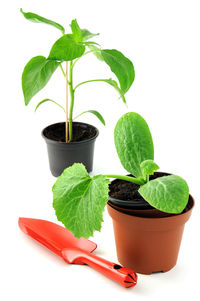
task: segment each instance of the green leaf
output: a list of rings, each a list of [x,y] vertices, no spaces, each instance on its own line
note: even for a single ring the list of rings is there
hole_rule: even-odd
[[[154,159],[154,150],[152,138],[149,128],[145,120],[138,114],[133,112],[129,112],[121,117],[117,123],[115,127],[114,134],[114,139],[117,152],[122,165],[129,172],[136,177],[142,177],[143,175],[140,165],[142,162],[149,159],[152,160]]]
[[[78,118],[80,116],[86,113],[91,113],[95,115],[102,123],[105,127],[105,121],[103,117],[98,111],[94,110],[87,110],[89,111],[85,111],[80,114],[74,118],[72,119],[74,120]]]
[[[81,56],[84,52],[85,50],[85,46],[75,40],[72,34],[66,34],[56,41],[52,47],[48,58],[52,60],[66,61],[70,61]]]
[[[139,192],[144,199],[151,205],[161,211],[168,213],[180,213],[183,211],[187,204],[189,196],[189,189],[187,184],[185,180],[178,176],[172,175],[161,177],[150,181],[139,188]]]
[[[125,94],[129,89],[134,81],[135,75],[134,67],[131,61],[120,52],[114,49],[110,50],[108,49],[104,49],[106,50],[101,50],[101,54],[106,64],[110,67],[111,71],[115,74],[119,81],[121,90],[122,90],[123,94]]]
[[[67,229],[71,231],[77,238],[83,237],[88,238],[93,235],[94,231],[100,231],[103,218],[103,211],[108,199],[108,186],[110,182],[106,177],[101,175],[90,177],[83,164],[76,163],[64,170],[61,176],[59,176],[53,187],[53,206],[56,213],[57,219],[63,223]]]
[[[73,21],[72,19],[71,26],[70,24],[72,31],[72,33],[74,37],[77,42],[82,42],[82,32],[78,24],[76,19],[74,19]]]
[[[24,16],[24,17],[30,21],[37,23],[43,23],[51,25],[55,27],[61,31],[63,35],[65,32],[65,31],[64,27],[59,24],[55,22],[40,16],[34,13],[28,12],[24,13],[21,7],[20,11]]]
[[[35,113],[37,111],[38,107],[42,104],[46,102],[51,102],[55,104],[61,108],[62,108],[63,111],[66,112],[64,108],[58,103],[55,101],[51,99],[45,99],[41,101],[37,104],[37,105],[35,109]]]
[[[94,82],[105,82],[107,83],[116,89],[120,95],[120,96],[125,104],[126,102],[126,100],[120,88],[119,87],[117,82],[111,79],[91,79],[93,80],[89,80],[79,83],[76,87],[75,85],[74,91],[79,87],[84,84]]]
[[[108,80],[104,80],[104,81],[114,87],[116,91],[120,94],[120,99],[121,97],[123,101],[126,105],[126,100],[123,93],[121,89],[118,85],[118,84],[115,80],[109,79]]]
[[[94,45],[95,47],[95,45],[100,47],[101,46],[97,43],[92,41],[91,41],[84,42],[84,45],[89,46],[87,47],[92,46]],[[97,49],[98,49],[98,48],[97,47]],[[100,52],[100,49],[99,50]]]
[[[148,175],[152,175],[155,173],[153,172],[159,169],[159,166],[152,160],[146,160],[144,161],[140,164],[140,165],[142,172],[144,176]]]
[[[82,37],[83,41],[86,41],[90,39],[95,36],[99,35],[99,33],[95,34],[91,33],[89,30],[85,29],[81,29],[82,33]]]
[[[101,53],[101,49],[100,49],[93,44],[89,44],[85,46],[88,46],[89,49],[93,51],[93,53],[97,58],[98,59],[101,61],[105,61],[104,60]]]
[[[47,83],[56,69],[59,65],[59,63],[58,62],[49,60],[42,56],[36,56],[31,59],[26,65],[22,74],[22,87],[25,101],[25,105],[29,105],[28,104],[33,96],[41,90]]]

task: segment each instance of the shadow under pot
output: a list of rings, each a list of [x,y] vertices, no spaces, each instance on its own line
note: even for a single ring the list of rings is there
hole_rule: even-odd
[[[121,183],[122,187],[118,181],[125,182],[127,181],[115,180],[110,183],[110,199],[107,205],[108,213],[112,217],[114,230],[117,253],[118,259],[121,264],[136,271],[136,272],[144,274],[150,274],[158,272],[166,272],[173,268],[176,264],[185,223],[186,223],[190,216],[194,205],[194,199],[190,196],[186,207],[181,214],[171,214],[162,212],[152,207],[139,195],[138,191],[139,185],[133,183],[133,190],[131,196],[131,187],[127,188],[128,187],[121,188],[127,183]],[[149,179],[167,175],[166,173],[156,173]],[[116,198],[117,195],[121,195],[121,200]],[[119,190],[117,192],[117,185]],[[123,195],[123,189],[125,193]]]
[[[60,176],[64,169],[70,166],[74,163],[80,163],[84,164],[88,172],[91,172],[93,168],[93,164],[94,150],[95,141],[99,133],[97,128],[89,124],[78,122],[73,122],[72,131],[73,129],[73,140],[68,143],[65,142],[65,122],[53,124],[47,127],[42,131],[42,135],[45,140],[47,144],[47,149],[49,160],[50,169],[53,176],[57,177]]]

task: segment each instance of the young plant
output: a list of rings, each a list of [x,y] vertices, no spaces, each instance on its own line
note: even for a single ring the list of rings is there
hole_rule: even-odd
[[[81,29],[76,20],[72,20],[71,25],[71,33],[65,35],[65,31],[64,27],[57,23],[30,12],[25,13],[21,8],[21,11],[25,18],[32,22],[49,24],[60,30],[62,36],[53,45],[47,58],[43,56],[37,56],[32,58],[25,66],[22,76],[22,87],[25,101],[25,105],[28,105],[33,96],[35,96],[47,83],[57,68],[60,67],[63,74],[66,79],[66,109],[53,100],[47,98],[39,102],[36,109],[42,104],[49,101],[59,105],[62,108],[66,115],[66,142],[73,140],[72,123],[74,119],[87,112],[92,113],[105,125],[104,119],[100,113],[94,110],[85,111],[76,117],[73,116],[75,93],[78,88],[84,84],[94,82],[104,82],[110,85],[116,89],[124,103],[126,103],[125,94],[129,89],[134,81],[135,75],[134,68],[132,62],[120,52],[114,49],[101,49],[100,45],[93,41],[87,41],[98,35],[92,33],[86,29]],[[117,78],[118,82],[115,80],[110,78],[106,79],[92,79],[81,82],[74,86],[73,75],[75,66],[81,57],[91,53],[92,53],[100,60],[106,63]],[[70,99],[69,112],[68,110],[68,91],[69,89]],[[62,65],[66,61],[66,73],[64,70]]]
[[[122,116],[117,123],[114,132],[114,137],[116,149],[123,167],[135,177],[121,175],[109,174],[90,177],[85,168],[84,165],[75,163],[74,165],[64,170],[62,174],[57,180],[53,187],[53,205],[58,220],[62,222],[76,237],[83,237],[87,238],[93,235],[95,230],[100,231],[103,218],[103,214],[104,208],[108,200],[109,184],[109,178],[116,178],[132,182],[140,185],[139,192],[142,197],[151,205],[161,211],[169,213],[181,213],[187,205],[189,194],[189,189],[185,180],[178,176],[174,175],[165,176],[149,181],[149,176],[159,169],[158,165],[154,161],[154,148],[151,134],[148,126],[145,120],[137,113],[131,112]]]

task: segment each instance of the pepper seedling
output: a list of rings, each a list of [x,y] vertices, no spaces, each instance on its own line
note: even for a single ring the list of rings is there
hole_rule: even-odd
[[[71,25],[71,33],[65,35],[65,30],[63,26],[55,22],[30,12],[24,12],[21,8],[21,11],[25,18],[32,22],[48,24],[60,30],[62,36],[53,45],[47,58],[43,56],[37,56],[32,58],[25,66],[22,76],[22,87],[25,101],[25,105],[28,105],[33,96],[35,96],[39,91],[45,87],[52,75],[59,66],[66,80],[66,109],[54,100],[47,98],[39,102],[35,110],[42,104],[50,101],[62,108],[66,115],[66,142],[70,142],[73,138],[72,127],[73,120],[83,114],[88,112],[93,114],[105,125],[104,119],[98,111],[94,110],[87,110],[75,117],[73,115],[75,96],[75,91],[84,84],[94,82],[104,82],[110,85],[116,89],[124,103],[126,103],[125,94],[131,86],[135,77],[134,67],[131,61],[120,52],[114,49],[102,49],[98,43],[89,40],[99,35],[92,33],[86,29],[82,29],[80,28],[76,19],[72,20]],[[82,56],[92,53],[100,60],[106,63],[117,78],[118,82],[112,78],[104,79],[91,79],[78,83],[74,88],[73,75],[74,67]],[[69,111],[68,109],[68,90],[70,95],[70,100]],[[65,72],[62,65],[66,61],[66,70]]]
[[[110,181],[109,178],[116,178],[132,182],[140,185],[139,192],[142,197],[152,206],[163,212],[172,213],[181,213],[187,205],[189,194],[189,189],[185,180],[178,176],[174,175],[165,176],[149,181],[149,176],[159,169],[158,165],[154,161],[154,148],[151,133],[145,120],[137,113],[131,112],[122,116],[117,123],[114,132],[114,139],[117,152],[120,160],[123,166],[133,177],[128,176],[111,174],[90,176],[82,164],[76,163],[65,170],[55,183],[53,187],[53,205],[58,220],[62,222],[76,237],[83,237],[87,238],[93,235],[94,231],[100,231],[103,218],[103,214],[104,208],[108,200],[109,185]]]

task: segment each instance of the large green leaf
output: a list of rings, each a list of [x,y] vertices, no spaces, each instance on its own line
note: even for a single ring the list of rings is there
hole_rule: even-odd
[[[134,67],[131,61],[120,52],[114,49],[108,50],[110,49],[104,49],[106,50],[101,50],[101,54],[106,64],[110,67],[111,71],[115,74],[119,81],[121,90],[125,94],[129,89],[134,81],[135,75]]]
[[[26,65],[22,74],[22,87],[26,106],[30,102],[31,98],[43,88],[47,83],[56,69],[59,65],[59,63],[58,62],[49,60],[42,56],[36,56],[31,59]]]
[[[129,112],[121,117],[117,123],[114,132],[114,139],[117,152],[120,160],[124,168],[129,172],[136,177],[141,177],[143,175],[140,164],[144,161],[149,159],[154,160],[154,150],[152,138],[149,128],[145,120],[138,114],[133,112]]]
[[[178,176],[170,175],[171,176],[166,176],[158,178],[154,180],[150,181],[139,188],[139,192],[144,199],[151,205],[161,211],[169,213],[180,213],[183,211],[187,204],[189,196],[189,189],[187,184],[184,179]]]
[[[94,231],[100,231],[103,218],[103,214],[104,208],[108,199],[108,186],[110,181],[104,176],[100,175],[91,178],[82,164],[76,163],[74,165],[64,170],[61,176],[57,180],[53,187],[53,206],[55,210],[57,218],[60,221],[78,238],[83,237],[87,238],[93,235]]]
[[[72,21],[70,25],[72,30],[72,33],[74,37],[77,42],[82,42],[82,32],[78,24],[76,19],[72,20]]]
[[[63,26],[53,21],[40,16],[34,13],[30,12],[23,12],[22,8],[20,9],[21,13],[25,16],[24,17],[30,21],[37,23],[43,23],[51,25],[55,27],[61,31],[63,35],[65,32],[65,30]]]
[[[52,47],[48,58],[52,60],[66,61],[70,61],[81,56],[84,52],[85,50],[85,46],[75,40],[72,34],[66,34],[56,41]]]

